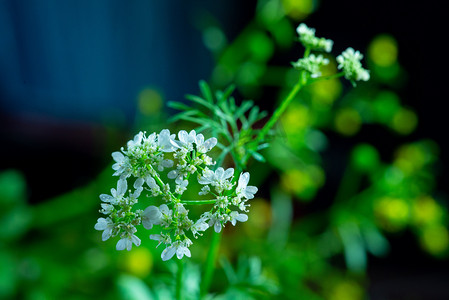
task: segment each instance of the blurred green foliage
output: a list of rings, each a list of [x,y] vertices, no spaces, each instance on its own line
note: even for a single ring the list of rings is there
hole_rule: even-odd
[[[384,135],[394,140],[412,133],[418,125],[418,116],[400,97],[396,89],[404,83],[404,71],[397,60],[400,54],[395,37],[383,34],[374,38],[367,48],[367,62],[373,79],[350,91],[337,79],[319,82],[307,87],[286,110],[277,129],[278,137],[271,141],[271,147],[261,150],[267,163],[257,162],[257,153],[250,162],[251,184],[262,187],[258,199],[253,200],[248,221],[239,228],[226,228],[220,250],[220,260],[209,299],[298,299],[366,299],[368,283],[366,272],[370,256],[388,256],[390,235],[410,230],[416,236],[417,244],[427,253],[437,258],[446,259],[449,249],[448,216],[445,199],[439,198],[435,190],[435,165],[439,163],[438,145],[429,139],[394,145],[394,153],[381,153]],[[142,237],[142,246],[124,254],[116,251],[112,241],[102,242],[99,233],[92,229],[98,216],[99,200],[97,196],[116,184],[109,167],[90,184],[31,207],[27,202],[27,188],[23,175],[14,170],[2,171],[0,178],[0,299],[172,299],[177,266],[173,261],[163,263],[159,258],[162,249],[155,249],[152,240]],[[292,85],[297,72],[288,65],[283,66],[271,65],[272,58],[295,47],[295,25],[316,9],[316,0],[259,0],[255,17],[235,40],[229,41],[216,21],[199,22],[205,44],[214,54],[216,64],[209,82],[218,91],[234,83],[239,96],[263,102],[266,88],[277,88],[280,100]],[[167,114],[163,110],[163,96],[155,89],[145,89],[138,97],[139,114],[136,119],[138,129],[159,129]],[[186,299],[197,299],[201,278],[200,265],[204,262],[208,247],[209,232],[192,246],[193,258],[186,263],[184,285]],[[245,109],[237,117],[246,119],[248,110],[257,121],[264,116],[252,106],[254,102],[242,102]],[[333,199],[324,199],[320,191],[328,189],[329,180],[341,179]],[[362,140],[366,126],[378,128],[380,137],[375,143]],[[179,118],[173,128],[193,128],[187,117]],[[336,68],[335,59],[329,56],[331,68]],[[308,210],[318,200],[320,209]],[[333,148],[335,140],[346,147]],[[223,144],[222,149],[239,151]],[[219,105],[211,109],[227,109]],[[195,113],[186,110],[185,116]],[[232,90],[225,92],[226,99]]]

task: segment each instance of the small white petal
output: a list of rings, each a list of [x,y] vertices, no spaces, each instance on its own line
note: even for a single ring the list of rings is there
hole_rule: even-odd
[[[168,179],[169,178],[170,179],[174,179],[178,177],[178,172],[175,170],[173,170],[171,171],[167,174]]]
[[[224,179],[231,178],[229,177],[233,176],[234,172],[234,169],[233,168],[229,168],[225,171],[224,175]]]
[[[116,246],[116,250],[120,251],[128,248],[128,244],[132,243],[131,242],[128,238],[123,238],[118,241]]]
[[[118,163],[119,163],[123,162],[125,158],[123,154],[122,153],[117,151],[118,152],[113,152],[112,155],[113,159]]]
[[[106,219],[104,218],[98,218],[97,222],[94,227],[97,230],[104,230],[108,227],[108,223]]]
[[[161,255],[162,260],[165,261],[166,261],[172,258],[174,255],[176,251],[176,249],[172,246],[171,246],[164,249]]]
[[[221,232],[222,226],[220,222],[219,221],[215,221],[214,226],[214,231],[218,233]]]
[[[127,183],[126,179],[122,178],[119,181],[118,179],[117,188],[117,196],[122,196],[126,193],[127,187]]]
[[[136,235],[132,235],[131,238],[132,244],[133,242],[136,246],[140,246],[141,242],[141,241]],[[131,249],[131,246],[130,247]]]
[[[203,146],[205,151],[206,152],[210,151],[217,143],[217,140],[214,136],[213,138],[209,138],[209,139],[205,141]]]
[[[248,220],[248,216],[245,214],[238,214],[238,216],[236,216],[236,220],[238,220],[240,222],[246,222]]]
[[[110,195],[105,194],[101,194],[100,197],[101,201],[109,203],[113,203],[115,202],[115,198]]]

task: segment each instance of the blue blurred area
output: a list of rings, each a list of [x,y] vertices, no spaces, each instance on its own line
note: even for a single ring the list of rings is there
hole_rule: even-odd
[[[128,121],[132,119],[135,108],[135,98],[141,88],[150,85],[159,88],[168,99],[180,99],[186,93],[196,88],[198,79],[206,77],[212,61],[208,52],[202,44],[200,32],[193,26],[189,26],[198,1],[36,1],[11,1],[0,1],[0,88],[0,109],[3,114],[35,114],[66,119],[100,121],[105,114],[118,111],[125,113]]]

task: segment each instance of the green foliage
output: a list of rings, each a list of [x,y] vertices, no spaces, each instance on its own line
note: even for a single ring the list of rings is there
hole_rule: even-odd
[[[268,114],[264,111],[260,111],[259,107],[254,105],[253,100],[244,100],[240,105],[236,105],[236,101],[232,94],[236,86],[230,86],[223,91],[217,90],[214,94],[211,90],[208,84],[204,81],[200,81],[201,96],[187,95],[186,98],[194,104],[200,105],[200,109],[178,102],[169,102],[168,106],[182,111],[171,118],[170,121],[174,122],[178,120],[190,121],[199,125],[196,131],[201,132],[205,130],[209,130],[213,136],[220,137],[217,145],[221,151],[220,155],[216,161],[216,166],[221,166],[229,154],[232,158],[239,171],[245,169],[245,164],[244,157],[249,154],[259,161],[265,161],[264,157],[258,152],[269,145],[262,141],[259,144],[248,148],[249,142],[255,139],[258,135],[260,130],[255,127],[256,123],[264,118]]]

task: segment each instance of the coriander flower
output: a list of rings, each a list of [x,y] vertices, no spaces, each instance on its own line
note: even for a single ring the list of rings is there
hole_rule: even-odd
[[[240,198],[252,199],[254,198],[254,194],[258,191],[258,188],[254,186],[248,186],[250,175],[248,172],[244,172],[246,173],[241,173],[238,181],[238,185],[236,189],[237,196]]]
[[[170,259],[176,254],[178,259],[182,259],[184,255],[188,257],[191,257],[191,253],[187,246],[185,242],[177,241],[170,246],[163,250],[161,257],[163,261],[166,261]]]
[[[232,184],[228,179],[232,177],[234,173],[234,169],[233,168],[229,168],[225,170],[221,167],[219,167],[215,172],[208,169],[207,168],[204,170],[202,175],[198,180],[199,183],[204,185],[209,184],[215,187],[216,191],[220,193],[224,190],[228,190],[232,188]]]
[[[178,136],[179,140],[177,142],[176,140],[172,141],[172,146],[175,148],[184,148],[189,150],[190,152],[193,148],[193,143],[195,142],[196,138],[196,134],[195,130],[191,130],[190,133],[186,133],[188,132],[184,130],[182,130],[178,132]]]
[[[113,234],[113,230],[115,229],[115,226],[113,222],[110,218],[99,218],[96,223],[94,228],[99,231],[103,230],[102,236],[102,240],[105,241],[109,239]]]
[[[147,136],[145,132],[140,132],[133,137],[120,152],[114,152],[112,156],[115,162],[112,167],[115,172],[113,176],[119,176],[116,188],[112,188],[110,194],[101,194],[100,198],[102,202],[100,212],[106,216],[98,219],[94,229],[102,231],[102,240],[107,240],[112,237],[121,236],[116,245],[117,250],[131,250],[133,245],[140,246],[141,240],[136,234],[139,225],[149,230],[157,227],[159,231],[150,235],[150,239],[158,241],[157,247],[162,243],[166,246],[161,255],[162,260],[170,260],[175,254],[178,259],[191,256],[189,248],[192,243],[191,237],[197,238],[210,227],[219,233],[228,221],[234,226],[238,222],[246,222],[248,215],[234,211],[229,207],[234,206],[246,212],[246,202],[254,197],[257,187],[248,186],[249,173],[241,173],[237,184],[234,178],[234,168],[224,169],[220,167],[213,171],[207,167],[216,163],[206,154],[218,144],[215,136],[206,140],[202,134],[198,134],[193,130],[189,132],[182,130],[172,135],[168,129],[164,129],[158,134],[154,132]],[[199,219],[190,219],[185,205],[198,202],[194,200],[182,200],[181,196],[190,186],[190,180],[194,180],[203,185],[199,194],[204,195],[209,194],[213,196],[215,205],[207,212],[203,213]],[[133,206],[140,201],[148,200],[153,201],[166,201],[166,204],[156,206],[152,203],[143,210]],[[133,180],[133,189],[128,191],[128,180]],[[141,196],[159,197],[159,199],[145,198]],[[167,173],[161,173],[168,168]]]
[[[242,222],[246,222],[248,220],[248,216],[246,214],[242,214],[236,211],[232,211],[229,215],[230,219],[232,225],[235,226],[237,221]]]
[[[112,155],[113,159],[117,163],[113,164],[112,169],[116,171],[113,175],[114,176],[119,176],[128,177],[131,175],[132,169],[131,165],[129,161],[129,158],[125,156],[120,152],[116,151],[118,152],[113,152]]]
[[[360,62],[363,56],[359,51],[356,51],[352,48],[347,48],[343,53],[336,58],[337,62],[339,63],[338,68],[343,70],[346,79],[350,80],[354,84],[355,81],[361,81],[359,80],[368,81],[370,78],[369,71],[363,68],[361,62]]]
[[[195,144],[196,142],[196,148],[198,152],[204,154],[210,151],[217,143],[217,139],[214,137],[210,138],[205,141],[204,138],[205,137],[201,134],[197,134],[199,135],[196,135]]]
[[[119,204],[122,200],[125,193],[127,189],[127,183],[126,179],[122,178],[117,182],[117,190],[113,188],[111,190],[111,195],[103,194],[100,195],[100,199],[104,202],[106,202],[110,203],[114,205]]]
[[[174,141],[175,135],[176,134],[170,134],[170,131],[167,129],[165,129],[161,131],[158,136],[158,145],[160,148],[162,152],[172,152],[175,150],[172,143]]]
[[[312,53],[311,55],[305,58],[300,59],[296,62],[292,63],[293,67],[300,70],[304,70],[308,72],[312,78],[316,78],[320,76],[321,76],[320,68],[325,65],[329,64],[329,60],[325,58],[321,55],[316,56]]]
[[[209,227],[209,226],[205,221],[203,218],[201,218],[195,222],[190,228],[191,231],[194,237],[197,238],[197,235],[202,235],[198,232],[200,231],[204,231],[208,229]]]
[[[144,211],[141,216],[142,220],[142,225],[143,225],[145,229],[150,229],[154,226],[152,225],[157,225],[161,223],[162,216],[162,212],[155,206],[148,206]]]
[[[315,35],[315,29],[307,27],[307,25],[303,23],[301,23],[297,28],[296,30],[299,36],[299,39],[305,48],[309,48],[312,50],[321,50],[329,53],[332,49],[333,43],[333,41],[328,39],[322,38],[317,38]]]
[[[140,246],[141,242],[141,240],[135,235],[134,234],[127,236],[123,237],[117,242],[116,249],[120,251],[125,249],[129,251],[133,248],[132,247],[133,242],[136,246]]]

